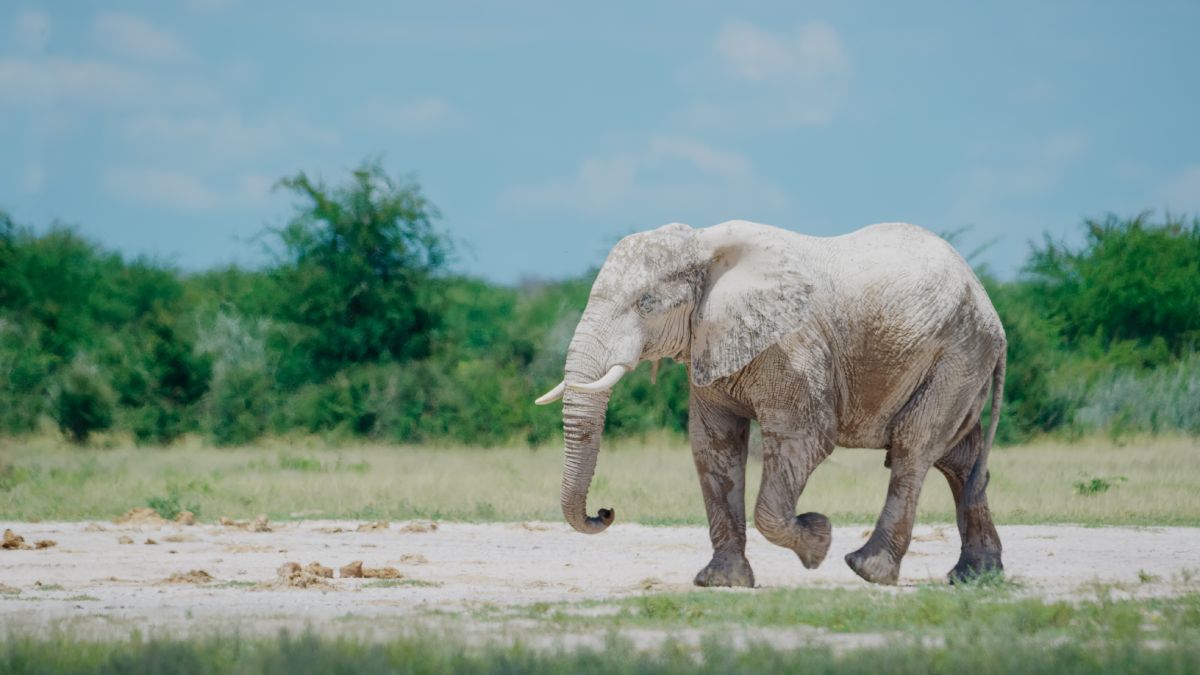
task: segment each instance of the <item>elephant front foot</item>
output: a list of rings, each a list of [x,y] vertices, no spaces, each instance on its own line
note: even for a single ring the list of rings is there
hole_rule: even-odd
[[[846,555],[845,560],[849,567],[859,576],[869,582],[885,585],[893,585],[898,581],[900,565],[898,561],[893,560],[885,547],[873,552],[867,551],[868,547],[864,547]]]
[[[796,517],[796,524],[800,531],[800,545],[795,550],[803,565],[808,569],[815,569],[821,564],[827,555],[831,544],[832,536],[832,528],[831,523],[827,517],[819,513],[809,512]]]
[[[755,583],[753,572],[749,563],[745,556],[737,553],[729,554],[716,553],[708,565],[697,574],[694,580],[695,585],[703,587],[754,587]]]
[[[831,544],[832,526],[827,517],[819,513],[809,512],[793,518],[779,518],[760,511],[756,514],[755,525],[769,542],[793,550],[806,568],[813,569],[819,566],[826,557]]]
[[[989,551],[969,550],[964,548],[958,562],[948,575],[950,584],[970,583],[985,578],[1003,578],[1003,567],[999,552]]]

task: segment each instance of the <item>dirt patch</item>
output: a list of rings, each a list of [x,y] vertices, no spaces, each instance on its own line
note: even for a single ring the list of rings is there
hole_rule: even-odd
[[[390,567],[368,568],[363,566],[363,561],[355,561],[338,569],[340,578],[362,578],[385,579],[398,579],[403,578],[403,574],[394,567]]]
[[[104,526],[98,523],[92,522],[85,526],[83,529],[84,532],[102,532],[109,531]]]
[[[334,570],[332,568],[322,565],[318,562],[314,561],[305,566],[304,570],[310,573],[323,578],[333,578],[334,574]]]
[[[161,583],[168,584],[206,584],[215,581],[215,578],[205,570],[196,569],[185,572],[172,574]]]
[[[169,535],[163,538],[163,541],[170,543],[181,543],[197,541],[196,538],[189,535],[175,534],[173,535]]]
[[[117,540],[119,545],[130,545],[134,544],[134,540],[130,536],[126,535],[121,535]]]
[[[179,513],[175,519],[176,523],[186,526],[191,526],[195,524],[195,516],[190,510],[184,510]]]
[[[331,590],[337,588],[322,576],[296,562],[289,562],[277,568],[277,579],[258,585],[261,589],[273,590],[285,588],[294,589],[308,589],[313,588]],[[309,567],[316,566],[323,569],[329,569],[312,562]]]
[[[58,538],[61,546],[37,552],[0,552],[0,581],[25,592],[18,596],[0,596],[0,636],[10,627],[45,633],[83,619],[124,640],[134,628],[150,625],[172,632],[236,627],[271,637],[282,627],[302,632],[310,624],[331,635],[354,633],[345,620],[390,640],[401,627],[431,611],[470,615],[483,605],[505,608],[540,602],[616,601],[648,593],[692,590],[692,577],[712,555],[706,527],[652,527],[620,522],[602,535],[587,537],[550,522],[545,530],[524,528],[518,523],[440,523],[436,534],[394,536],[354,531],[363,521],[317,521],[260,534],[203,523],[185,531],[203,544],[140,546],[148,533],[161,542],[168,532],[84,532],[87,523],[0,523],[0,532],[9,527],[29,541]],[[1200,528],[1154,527],[1000,526],[1006,576],[1019,584],[1021,594],[1053,600],[1097,597],[1097,588],[1110,589],[1115,598],[1195,593],[1200,585]],[[817,570],[804,569],[792,551],[773,545],[752,528],[747,532],[747,555],[761,590],[737,591],[751,594],[784,588],[871,589],[841,559],[860,546],[864,525],[835,527],[829,556]],[[895,594],[945,584],[945,576],[960,557],[960,543],[954,523],[918,524]],[[100,599],[91,603],[44,602],[34,607],[22,600],[40,579]],[[337,571],[347,558],[371,566],[394,565],[403,576],[393,583],[359,568],[339,580]],[[210,573],[213,583],[161,583],[172,574],[195,569]],[[120,534],[135,538],[138,545],[118,545]],[[342,534],[322,534],[316,528],[343,528]],[[278,571],[281,564],[291,559],[299,563]],[[308,565],[324,559],[338,564]],[[405,523],[393,522],[392,533]],[[20,557],[20,564],[1,564]]]
[[[255,532],[272,532],[268,517],[264,514],[259,514],[256,518],[251,521],[236,521],[230,518],[223,516],[219,518],[218,524],[225,527],[237,529],[247,530]]]
[[[384,531],[388,530],[390,528],[390,524],[386,521],[381,520],[373,522],[360,524],[356,529],[357,532]]]
[[[37,541],[32,545],[26,543],[24,537],[16,534],[10,529],[6,529],[3,535],[3,539],[0,543],[0,548],[8,550],[20,550],[43,549],[52,547],[57,545],[57,542],[53,540],[41,540]]]
[[[158,545],[158,541],[152,538],[147,538],[144,543],[146,545]]]
[[[112,521],[115,523],[125,525],[154,526],[162,526],[169,522],[162,518],[153,508],[145,507],[138,507],[131,509]]]
[[[231,553],[263,553],[277,550],[273,546],[261,544],[222,543],[220,547],[224,550]]]
[[[0,594],[17,594],[22,593],[20,589],[10,586],[0,582]]]
[[[438,523],[435,521],[410,521],[399,528],[399,532],[410,533],[426,533],[438,531]]]
[[[941,527],[934,527],[932,531],[927,534],[913,535],[912,541],[917,542],[944,541],[949,541],[949,539],[945,528]]]

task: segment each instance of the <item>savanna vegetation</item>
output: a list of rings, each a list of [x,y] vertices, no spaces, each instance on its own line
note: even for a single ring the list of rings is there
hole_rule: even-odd
[[[0,442],[0,521],[107,520],[138,506],[150,506],[169,520],[185,509],[207,523],[223,516],[249,519],[262,512],[272,519],[446,520],[475,522],[560,521],[558,497],[563,455],[558,447],[407,447],[401,452],[388,445],[342,444],[333,448],[321,439],[285,440],[235,448],[214,448],[193,437],[165,449],[125,446],[85,452],[48,437]],[[1195,496],[1200,487],[1200,476],[1193,470],[1198,444],[1187,438],[1135,438],[1120,447],[1104,442],[1078,445],[1042,440],[1026,446],[1004,448],[992,454],[989,502],[997,520],[1003,524],[1079,523],[1093,525],[1200,525]],[[643,439],[616,440],[603,454],[590,494],[593,503],[617,507],[620,521],[654,525],[707,523],[688,447],[682,438],[658,432]],[[840,526],[874,522],[889,477],[879,450],[838,449],[817,469],[801,499],[801,509],[816,507]],[[945,479],[934,473],[925,483],[920,500],[918,522],[947,524],[946,536],[956,541],[954,504]],[[758,493],[761,461],[750,458],[747,501],[753,506]]]
[[[566,347],[596,270],[569,279],[504,286],[453,273],[451,240],[438,225],[438,212],[413,181],[392,177],[376,162],[365,162],[342,182],[328,184],[299,172],[278,184],[296,197],[295,211],[285,226],[263,233],[274,260],[258,270],[232,267],[185,273],[162,260],[123,257],[58,222],[37,230],[0,213],[0,432],[11,437],[57,431],[76,443],[131,438],[139,444],[165,445],[191,434],[220,445],[243,445],[265,437],[295,434],[383,442],[479,445],[543,444],[559,433],[558,410],[530,405],[534,397],[559,380]],[[1002,442],[1019,442],[1040,434],[1200,434],[1200,220],[1144,215],[1086,221],[1080,246],[1047,240],[1033,244],[1020,277],[1002,281],[980,270],[1008,332],[1010,352]],[[651,387],[646,366],[622,383],[611,400],[607,437],[626,438],[661,429],[682,434],[687,424],[687,373],[675,365]]]
[[[227,634],[189,639],[138,636],[122,641],[83,641],[64,635],[47,639],[11,634],[0,649],[0,670],[9,673],[342,673],[729,673],[733,672],[890,673],[1105,673],[1109,672],[1190,673],[1200,667],[1200,596],[1193,591],[1173,597],[1137,600],[1119,599],[1111,587],[1096,588],[1094,597],[1074,602],[1021,597],[1005,587],[983,587],[924,589],[904,594],[838,589],[786,589],[750,594],[728,593],[652,594],[626,601],[615,615],[590,616],[570,606],[535,604],[525,610],[522,623],[538,627],[524,635],[541,637],[540,647],[521,640],[470,645],[458,633],[408,632],[379,643],[359,638],[281,634],[277,640]],[[699,633],[699,646],[669,636],[656,645],[639,645],[621,636],[618,627],[639,627],[643,636],[686,625]],[[739,647],[731,636],[744,629],[786,627],[794,644],[786,648],[771,644],[769,632]],[[604,636],[596,647],[553,648],[555,636]]]

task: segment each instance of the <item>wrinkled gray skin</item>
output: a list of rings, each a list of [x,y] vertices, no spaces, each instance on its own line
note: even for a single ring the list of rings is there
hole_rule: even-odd
[[[836,446],[885,449],[891,476],[884,506],[868,542],[845,560],[862,579],[883,584],[894,583],[910,541],[919,492],[929,468],[936,467],[948,480],[955,500],[962,550],[950,580],[1001,568],[1001,545],[986,503],[987,459],[1001,402],[1006,348],[1004,330],[983,288],[965,261],[943,240],[922,228],[905,224],[879,224],[840,237],[816,238],[742,220],[702,229],[673,224],[624,238],[610,253],[595,282],[566,357],[563,414],[566,450],[560,502],[567,521],[580,532],[599,533],[613,521],[614,512],[603,508],[598,517],[586,516],[586,501],[597,458],[610,391],[582,392],[571,387],[596,381],[616,364],[633,369],[642,361],[667,357],[688,364],[691,384],[689,433],[709,523],[714,558],[694,579],[699,586],[754,586],[754,576],[746,556],[745,475],[749,421],[757,419],[762,429],[764,465],[753,523],[769,541],[794,551],[805,566],[814,569],[827,555],[831,532],[829,520],[819,513],[795,514],[795,507],[810,474]],[[994,392],[990,427],[985,437],[979,421],[989,390]]]

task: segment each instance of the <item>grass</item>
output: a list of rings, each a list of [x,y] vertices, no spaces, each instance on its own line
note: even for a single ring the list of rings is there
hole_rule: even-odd
[[[337,672],[374,673],[736,673],[745,672],[878,673],[1097,673],[1134,672],[1163,674],[1196,672],[1200,663],[1200,608],[1194,595],[1177,601],[1146,601],[1131,608],[1091,606],[1077,611],[1062,603],[1040,611],[1019,603],[1002,612],[986,612],[981,620],[961,601],[933,623],[955,627],[935,633],[936,640],[923,630],[889,637],[884,647],[834,650],[828,644],[810,643],[782,650],[761,642],[737,649],[717,631],[701,638],[699,648],[671,640],[658,648],[642,649],[609,631],[601,648],[533,648],[522,642],[469,645],[452,635],[405,635],[379,643],[349,638],[326,638],[310,633],[297,636],[282,633],[277,639],[244,637],[233,634],[189,639],[147,639],[136,636],[126,641],[106,642],[79,640],[62,634],[48,637],[10,636],[0,646],[0,671],[15,675],[69,673],[280,673],[297,674]]]
[[[440,587],[442,582],[435,582],[412,579],[378,579],[366,583],[361,586],[364,588],[385,588],[408,587]]]
[[[151,505],[168,512],[184,505],[209,520],[222,516],[244,518],[266,512],[272,519],[309,518],[393,519],[424,518],[467,521],[559,520],[558,495],[562,459],[560,447],[487,449],[375,446],[326,447],[320,440],[278,441],[259,447],[221,449],[190,442],[164,449],[143,447],[76,448],[57,441],[36,439],[0,441],[0,520],[76,520],[112,518],[133,507]],[[1071,444],[1048,442],[993,450],[989,498],[997,521],[1003,524],[1063,522],[1140,525],[1200,525],[1200,474],[1194,471],[1200,440],[1163,438],[1115,443],[1095,438]],[[603,449],[589,502],[592,507],[615,506],[619,522],[703,524],[705,517],[689,449],[680,438],[662,437]],[[815,471],[798,509],[821,511],[840,524],[874,522],[884,499],[888,474],[880,451],[839,449]],[[933,470],[921,495],[920,521],[953,523],[953,504],[945,481]],[[752,459],[747,480],[751,512],[762,465]]]

